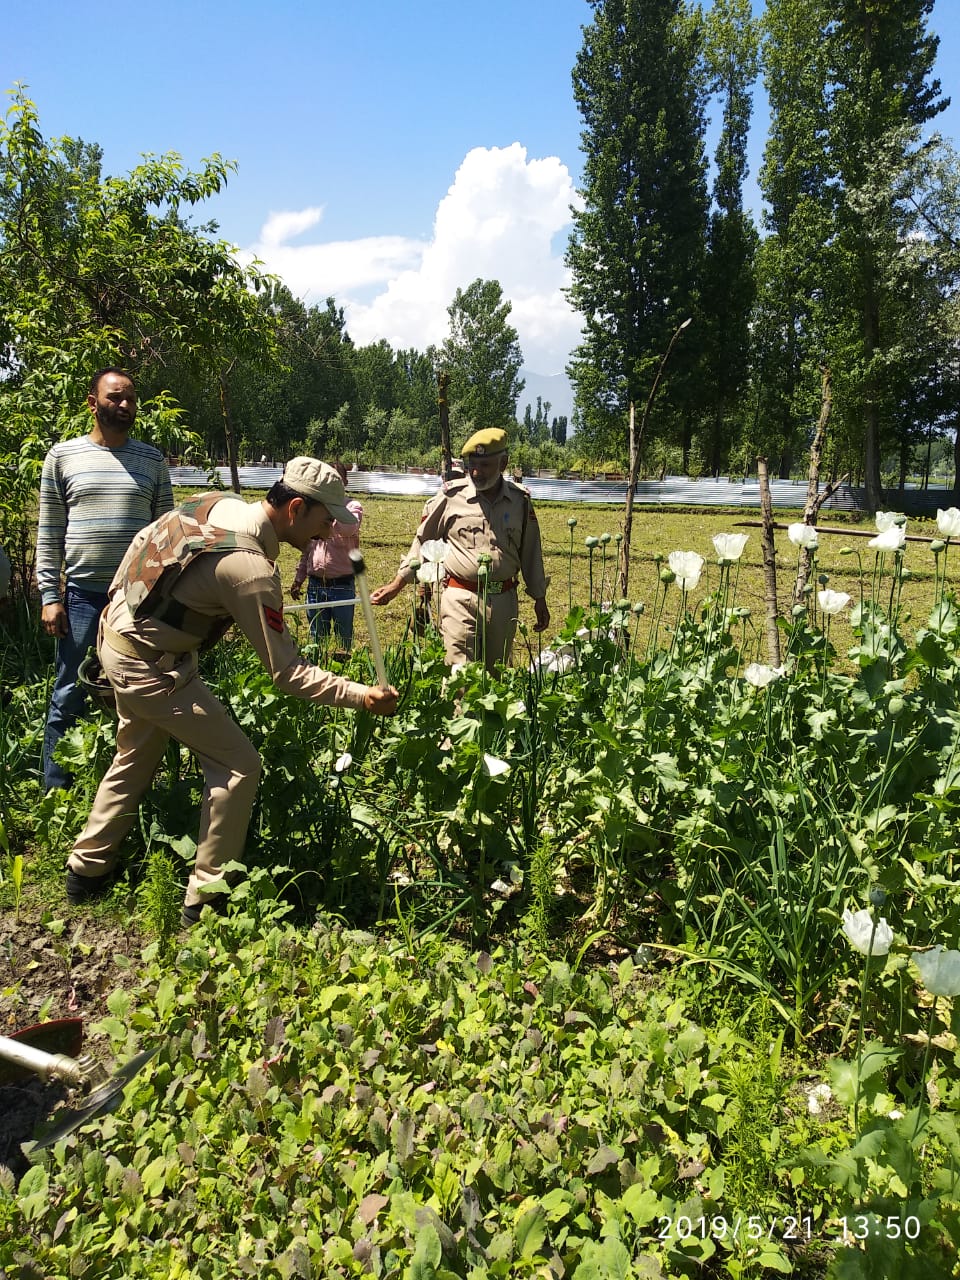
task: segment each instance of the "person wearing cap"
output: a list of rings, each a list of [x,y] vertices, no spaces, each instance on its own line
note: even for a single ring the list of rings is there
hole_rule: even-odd
[[[344,526],[335,520],[330,537],[313,539],[304,550],[291,584],[290,595],[296,601],[302,593],[303,583],[307,579],[307,603],[326,606],[308,611],[309,623],[314,640],[319,644],[333,631],[342,650],[349,651],[353,644],[355,581],[350,552],[360,548],[359,528],[363,517],[363,507],[356,499],[347,501],[348,510],[355,516],[354,524]],[[332,463],[346,490],[348,473],[343,463],[336,461]]]
[[[284,622],[282,589],[277,561],[282,542],[302,551],[313,538],[328,536],[334,520],[346,526],[355,523],[340,478],[331,466],[311,458],[294,458],[262,502],[248,503],[232,495],[198,495],[145,528],[133,541],[112,582],[100,630],[97,653],[115,694],[118,719],[116,754],[99,787],[87,823],[74,844],[67,867],[66,897],[75,904],[103,893],[111,883],[122,840],[136,819],[137,809],[172,738],[193,750],[205,777],[196,864],[188,882],[183,911],[184,924],[196,922],[205,904],[221,910],[225,895],[203,895],[204,886],[220,879],[223,864],[241,857],[260,773],[260,756],[234,720],[197,674],[197,650],[221,637],[232,623],[241,629],[281,691],[300,698],[387,715],[395,713],[398,695],[394,688],[371,687],[337,676],[304,661]]]
[[[412,566],[422,559],[421,546],[432,539],[447,542],[439,617],[447,665],[482,659],[492,672],[499,663],[509,663],[518,619],[518,583],[521,576],[534,606],[536,632],[546,630],[551,619],[545,598],[549,581],[544,571],[539,525],[528,492],[505,475],[508,458],[506,433],[497,427],[477,431],[462,447],[465,477],[448,481],[425,507],[417,533],[393,580],[371,594],[372,604],[387,605],[415,576]],[[489,555],[486,577],[481,575],[480,555]]]

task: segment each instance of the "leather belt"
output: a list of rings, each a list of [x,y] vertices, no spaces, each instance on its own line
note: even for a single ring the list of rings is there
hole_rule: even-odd
[[[315,581],[319,583],[324,587],[337,587],[351,585],[354,583],[355,577],[353,573],[331,578],[326,578],[320,575],[312,575]]]
[[[500,581],[488,580],[485,588],[488,594],[495,595],[514,590],[518,584],[516,577]],[[468,581],[460,579],[451,574],[446,576],[446,585],[478,593],[483,589],[478,581]]]

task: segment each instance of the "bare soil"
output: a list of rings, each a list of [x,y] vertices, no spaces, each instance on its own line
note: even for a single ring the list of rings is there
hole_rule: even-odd
[[[98,908],[65,906],[54,919],[48,910],[34,909],[27,903],[18,914],[11,910],[0,915],[0,1035],[10,1036],[33,1025],[54,1019],[82,1017],[84,1025],[83,1051],[113,1067],[106,1038],[91,1031],[92,1026],[107,1013],[106,999],[116,988],[134,984],[140,967],[140,952],[146,941],[134,921],[122,922]],[[46,1083],[36,1076],[10,1083],[0,1082],[0,1163],[18,1177],[27,1166],[19,1145],[28,1140],[60,1103],[71,1098],[70,1090],[58,1083]]]

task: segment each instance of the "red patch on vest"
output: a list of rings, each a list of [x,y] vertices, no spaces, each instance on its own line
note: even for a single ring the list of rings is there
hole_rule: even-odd
[[[264,613],[266,622],[269,628],[276,632],[282,632],[284,628],[283,616],[282,612],[268,606],[264,606]]]

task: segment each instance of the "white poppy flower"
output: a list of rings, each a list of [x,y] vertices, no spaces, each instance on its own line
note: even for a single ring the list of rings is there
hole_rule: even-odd
[[[738,534],[720,533],[715,535],[712,540],[719,559],[723,561],[737,561],[742,554],[749,537],[747,534]]]
[[[800,522],[790,523],[787,529],[787,535],[792,544],[798,547],[813,550],[818,547],[818,532],[815,526]]]
[[[960,510],[956,507],[951,507],[945,510],[937,509],[937,524],[940,534],[944,537],[960,536]]]
[[[885,919],[881,917],[876,923],[875,931],[873,918],[869,909],[862,909],[854,913],[845,908],[843,913],[842,924],[843,931],[853,947],[862,954],[884,955],[888,953],[894,937],[893,931]]]
[[[903,517],[898,513],[892,511],[888,512],[881,511],[877,511],[875,517],[876,528],[879,533],[885,532],[892,527],[902,522]]]
[[[869,540],[868,547],[881,551],[895,551],[903,548],[906,540],[905,529],[903,525],[892,525]]]
[[[686,591],[695,589],[699,582],[704,563],[703,557],[693,551],[672,551],[668,557],[668,564],[681,590]]]
[[[851,602],[851,596],[847,593],[824,589],[818,593],[818,601],[823,612],[829,615],[836,615],[843,611]]]
[[[807,1104],[808,1112],[812,1115],[820,1114],[823,1104],[828,1103],[833,1097],[832,1090],[828,1084],[822,1083],[811,1088],[807,1095]]]
[[[960,950],[945,950],[942,946],[938,945],[928,950],[914,954],[913,959],[919,971],[922,984],[931,994],[939,996],[960,996]]]
[[[436,585],[442,582],[445,576],[445,570],[442,562],[426,561],[422,563],[417,571],[417,578],[419,582],[430,585]]]
[[[565,674],[577,664],[570,646],[565,645],[560,650],[545,649],[531,663],[530,670],[534,672],[540,670],[549,674]]]
[[[420,547],[420,553],[422,561],[427,561],[435,563],[443,563],[448,549],[448,542],[438,539],[433,539],[422,543]]]
[[[510,763],[484,752],[483,759],[484,767],[489,776],[494,778],[504,775],[510,771]]]
[[[765,664],[751,663],[745,669],[743,675],[747,682],[756,688],[761,689],[782,678],[785,673],[785,666],[775,668]]]
[[[350,767],[353,761],[352,755],[349,752],[345,752],[339,756],[334,765],[334,769],[337,774],[342,773]]]

